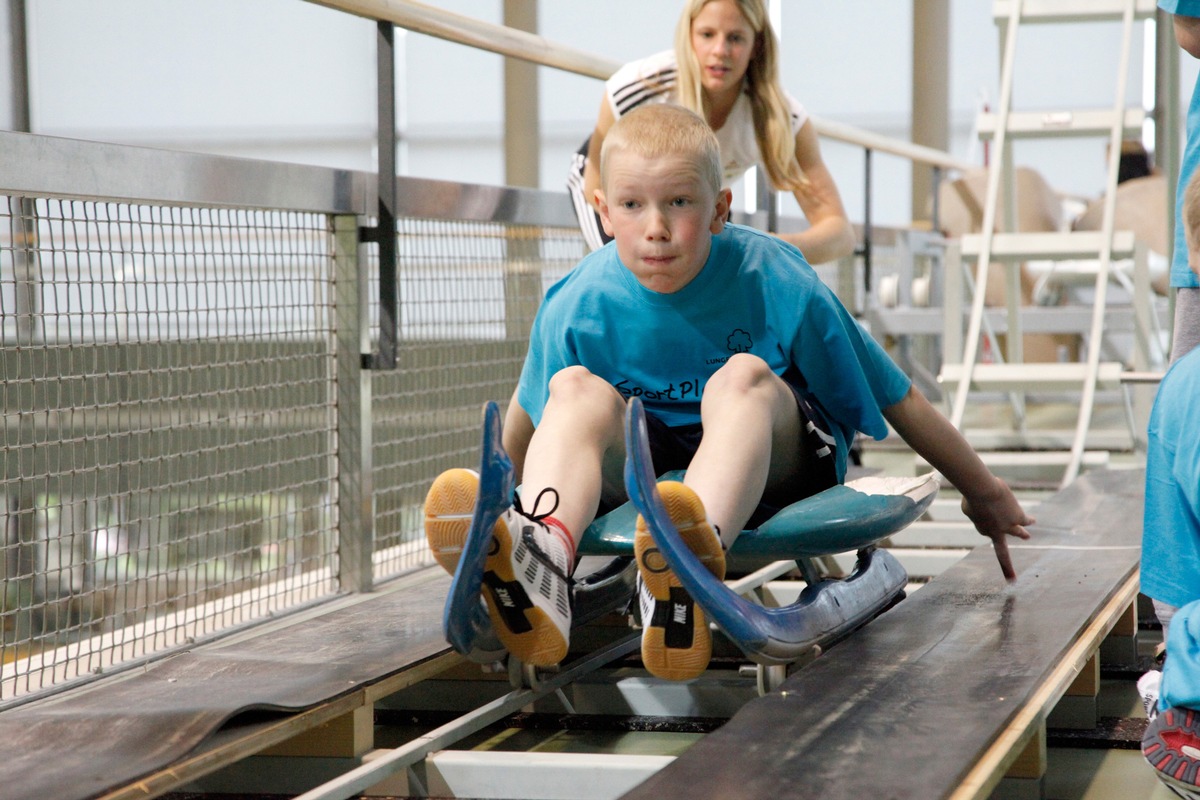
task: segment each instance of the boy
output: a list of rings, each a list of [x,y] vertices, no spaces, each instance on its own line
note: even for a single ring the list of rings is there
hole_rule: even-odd
[[[1029,519],[1005,484],[992,475],[949,422],[936,411],[820,281],[797,249],[769,235],[725,223],[732,194],[722,187],[717,139],[702,118],[678,106],[654,104],[622,116],[607,135],[601,155],[601,187],[595,194],[603,226],[616,242],[590,255],[549,291],[533,325],[530,348],[505,422],[503,440],[522,485],[522,499],[496,523],[492,552],[485,567],[485,597],[500,639],[514,656],[531,665],[554,665],[566,655],[570,625],[566,586],[579,537],[599,511],[624,502],[622,422],[627,398],[640,395],[645,405],[656,472],[687,467],[684,482],[659,484],[664,503],[685,541],[718,578],[724,575],[724,553],[761,505],[778,509],[844,480],[848,448],[858,429],[882,439],[889,424],[964,493],[963,507],[981,533],[992,538],[1006,578],[1014,578],[1005,536],[1028,538]],[[706,668],[712,647],[707,622],[666,566],[640,518],[635,538],[643,625],[642,658],[650,673],[673,680],[695,677]],[[441,564],[453,570],[476,493],[473,473],[455,469],[438,477],[427,498],[427,534]]]

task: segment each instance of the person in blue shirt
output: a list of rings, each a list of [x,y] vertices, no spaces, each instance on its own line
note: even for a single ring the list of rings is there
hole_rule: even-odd
[[[1142,552],[1140,575],[1140,591],[1151,599],[1162,626],[1166,646],[1163,670],[1150,670],[1138,680],[1138,688],[1150,719],[1165,705],[1169,670],[1178,674],[1177,685],[1188,679],[1200,685],[1200,654],[1176,641],[1175,626],[1197,624],[1178,621],[1178,611],[1200,599],[1200,416],[1195,413],[1200,392],[1200,349],[1195,348],[1172,362],[1159,387],[1151,413],[1148,432]],[[1195,254],[1200,253],[1200,171],[1193,174],[1182,194],[1182,221],[1194,271],[1200,270],[1200,263]],[[1196,749],[1192,763],[1200,764],[1200,749]],[[1196,768],[1189,773],[1196,781]]]
[[[1172,473],[1176,466],[1187,467],[1189,453],[1176,451],[1176,444],[1186,448],[1191,440],[1177,439],[1179,425],[1187,421],[1178,415],[1180,408],[1186,408],[1186,381],[1179,372],[1169,382],[1176,387],[1163,395],[1167,380],[1160,386],[1150,424],[1140,590],[1151,599],[1166,644],[1172,619],[1181,605],[1200,595],[1198,541],[1184,518],[1190,513],[1195,518],[1196,503],[1180,497],[1180,487],[1188,484]],[[1169,376],[1175,365],[1200,343],[1200,280],[1192,267],[1195,232],[1189,233],[1187,196],[1200,160],[1200,78],[1196,81],[1187,112],[1185,144],[1177,187],[1175,236],[1169,282],[1176,294]],[[1158,7],[1171,14],[1177,44],[1189,54],[1200,59],[1200,0],[1159,0]],[[1138,690],[1148,714],[1152,717],[1158,704],[1162,673],[1155,668],[1138,679]],[[1193,486],[1197,465],[1194,452],[1190,454]],[[1183,550],[1174,549],[1182,543]]]
[[[1187,113],[1185,142],[1177,184],[1175,237],[1170,274],[1170,286],[1176,289],[1171,358],[1173,362],[1194,348],[1200,340],[1200,281],[1189,267],[1186,228],[1182,218],[1185,189],[1200,160],[1200,76],[1192,93]],[[1159,0],[1158,7],[1171,14],[1176,41],[1183,50],[1193,57],[1200,58],[1200,0]]]
[[[659,488],[672,520],[693,552],[720,578],[724,572],[724,553],[762,504],[780,508],[844,480],[848,448],[857,430],[882,439],[890,426],[962,492],[964,510],[981,534],[991,538],[1006,579],[1015,578],[1006,537],[1028,538],[1029,518],[1005,483],[993,476],[960,434],[929,402],[824,285],[798,249],[774,236],[725,222],[732,195],[722,186],[719,144],[703,117],[674,104],[650,104],[623,115],[610,129],[601,152],[599,212],[614,242],[590,254],[548,291],[535,320],[521,378],[505,418],[503,441],[522,485],[515,505],[496,523],[484,577],[484,596],[499,638],[512,654],[529,665],[553,665],[565,657],[571,628],[567,586],[579,538],[599,512],[625,502],[623,421],[629,397],[641,397],[646,409],[655,471],[687,468],[683,482],[663,482]],[[642,658],[649,672],[668,679],[694,678],[706,668],[712,647],[707,621],[665,565],[640,519],[635,537],[643,615]],[[452,570],[464,542],[478,481],[467,469],[439,475],[426,498],[427,536],[439,563]]]
[[[1148,426],[1145,503],[1141,568],[1141,592],[1153,600],[1167,640],[1172,615],[1177,608],[1200,597],[1200,416],[1196,411],[1200,395],[1200,350],[1194,348],[1173,360],[1158,388]],[[1192,270],[1196,270],[1200,247],[1200,172],[1195,172],[1182,192],[1182,227],[1186,233],[1185,252],[1192,253]]]

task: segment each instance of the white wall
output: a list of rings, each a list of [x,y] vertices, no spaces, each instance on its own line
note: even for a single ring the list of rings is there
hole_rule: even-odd
[[[39,133],[366,169],[374,167],[375,24],[299,0],[28,0],[32,127]],[[782,5],[783,75],[785,85],[813,114],[904,139],[908,137],[911,69],[911,6],[894,0],[857,0],[851,3],[790,0]],[[405,174],[482,183],[502,183],[502,58],[425,36],[397,31],[403,147],[399,167]],[[1022,68],[1016,80],[1015,106],[1042,109],[1111,105],[1116,73],[1117,25],[1031,29],[1022,34]],[[680,2],[669,0],[539,0],[540,33],[548,39],[619,61],[669,47]],[[999,78],[998,35],[986,1],[951,0],[951,95],[954,154],[981,164],[981,148],[971,137],[976,108],[981,99],[997,100]],[[542,68],[542,187],[561,189],[569,155],[589,132],[601,99],[601,84],[594,80]],[[1096,194],[1103,184],[1104,144],[1102,140],[1066,140],[1055,145],[1018,145],[1017,160],[1041,169],[1056,189],[1084,195]],[[908,163],[880,155],[875,161],[875,221],[900,225],[909,219]],[[862,219],[864,158],[858,149],[827,141],[823,148],[852,218]],[[491,22],[500,22],[501,0],[433,0],[434,5]],[[1141,38],[1137,38],[1128,98],[1141,103]],[[1197,67],[1185,54],[1183,86],[1191,87]]]
[[[31,113],[33,131],[47,134],[366,168],[374,158],[362,149],[375,133],[374,28],[371,23],[297,0],[28,0]]]
[[[0,106],[0,129],[12,130],[14,126],[12,110],[12,97],[13,89],[11,63],[8,50],[10,39],[9,19],[4,6],[0,3],[0,43],[4,43],[0,49],[0,53],[4,53],[5,57],[0,60],[0,97],[4,97],[4,102]]]

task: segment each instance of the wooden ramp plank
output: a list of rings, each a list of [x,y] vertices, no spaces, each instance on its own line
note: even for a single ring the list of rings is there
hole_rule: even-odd
[[[170,657],[144,668],[124,673],[0,713],[0,761],[6,768],[0,798],[52,798],[67,800],[119,795],[122,789],[132,788],[134,797],[164,791],[221,766],[222,760],[203,754],[208,742],[218,743],[225,760],[248,755],[300,730],[300,726],[250,724],[241,735],[216,736],[226,723],[236,723],[252,711],[280,712],[281,719],[343,698],[338,714],[375,699],[371,691],[444,655],[448,649],[441,628],[441,611],[450,578],[439,570],[428,570],[383,590],[333,601],[328,609],[310,609],[269,627],[269,632],[250,632]],[[308,724],[320,724],[327,715],[309,715]],[[260,739],[255,733],[265,730],[275,735]]]
[[[625,796],[629,800],[655,800],[662,797],[704,798],[805,796],[838,799],[987,797],[1031,732],[1055,703],[1136,594],[1141,524],[1143,471],[1090,472],[1039,506],[1031,542],[1011,547],[1019,579],[1006,586],[989,545],[978,548],[917,593],[787,680],[779,690],[749,703],[722,728],[703,739],[667,767]]]

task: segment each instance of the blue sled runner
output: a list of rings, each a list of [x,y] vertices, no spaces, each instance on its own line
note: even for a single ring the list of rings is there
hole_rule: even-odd
[[[791,663],[849,634],[903,597],[908,575],[891,554],[874,545],[920,518],[935,498],[940,485],[932,474],[917,478],[865,478],[831,488],[785,508],[756,529],[742,531],[726,557],[734,569],[749,569],[776,561],[808,558],[857,551],[859,562],[847,578],[820,580],[806,587],[795,603],[781,608],[767,608],[744,599],[711,574],[684,545],[661,503],[651,462],[642,403],[634,397],[627,407],[625,484],[631,501],[596,520],[582,536],[578,555],[611,556],[606,566],[574,582],[571,588],[574,627],[627,607],[634,591],[636,568],[633,558],[633,537],[638,513],[643,515],[658,548],[693,598],[731,641],[753,662],[767,666]],[[504,656],[482,600],[483,571],[494,522],[512,503],[515,484],[512,464],[501,444],[499,407],[489,402],[484,411],[479,491],[468,537],[450,588],[443,619],[447,641],[460,653],[478,662],[496,661]],[[679,472],[662,477],[679,479]]]

